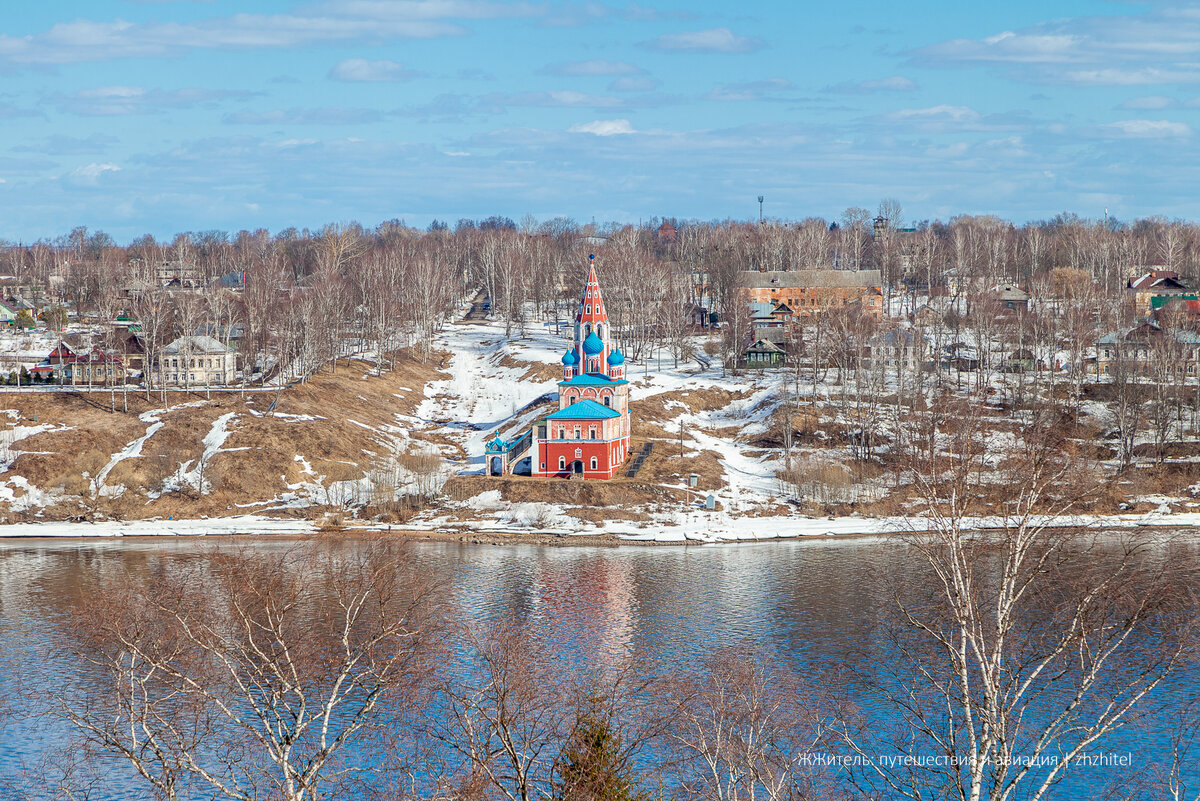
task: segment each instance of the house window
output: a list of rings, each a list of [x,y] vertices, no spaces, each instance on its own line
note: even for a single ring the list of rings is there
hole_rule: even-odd
[[[559,461],[559,469],[561,470],[565,469],[566,465],[565,457],[560,456]]]

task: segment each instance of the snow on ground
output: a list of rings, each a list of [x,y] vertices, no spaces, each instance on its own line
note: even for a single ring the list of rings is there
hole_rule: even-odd
[[[271,500],[257,504],[263,506],[265,511],[274,511],[286,509],[303,509],[315,506],[334,506],[343,507],[360,505],[370,498],[374,488],[370,473],[356,480],[326,481],[326,476],[316,472],[310,462],[298,453],[294,458],[302,476],[308,476],[311,480],[303,480],[293,483],[288,482],[285,475],[281,477],[287,489]]]
[[[235,413],[231,412],[220,416],[214,422],[209,432],[203,439],[204,450],[194,466],[192,460],[182,463],[172,477],[165,483],[164,492],[173,492],[183,487],[189,487],[201,494],[208,494],[211,490],[211,485],[205,476],[204,472],[212,457],[218,453],[224,452],[221,447],[232,432],[228,426],[236,417]],[[244,448],[228,450],[245,450]]]
[[[432,520],[405,523],[404,529],[420,531],[446,531],[550,534],[565,537],[610,534],[629,541],[668,543],[708,543],[765,541],[805,537],[904,534],[932,531],[936,527],[930,519],[917,516],[865,517],[739,516],[737,507],[708,511],[701,507],[702,493],[696,493],[696,503],[679,510],[653,513],[647,522],[614,521],[602,524],[584,522],[571,516],[570,508],[544,503],[508,503],[502,500],[498,491],[487,491],[463,502],[462,506],[475,512],[480,519],[466,522],[443,517]],[[1157,511],[1144,514],[1063,516],[1046,522],[1048,527],[1100,530],[1130,530],[1147,527],[1195,527],[1200,525],[1200,513],[1171,513],[1161,507]],[[963,519],[961,528],[968,530],[1001,528],[1007,523],[1001,516]]]
[[[190,536],[252,534],[308,534],[314,531],[314,521],[273,518],[255,515],[237,517],[191,520],[171,520],[107,521],[90,523],[68,522],[27,523],[0,525],[0,538],[17,537],[111,537],[134,536]]]
[[[11,511],[20,512],[35,508],[40,508],[58,501],[62,495],[61,491],[43,490],[29,482],[24,476],[9,474],[4,476],[0,483],[0,503],[7,503]],[[70,427],[47,424],[39,424],[29,426],[15,425],[11,428],[0,431],[0,474],[7,474],[10,467],[21,454],[31,451],[16,450],[12,446],[27,438],[45,432],[70,430]],[[8,414],[15,419],[19,419],[19,414],[11,410],[7,410]],[[17,495],[18,489],[22,495]]]
[[[532,331],[528,340],[505,344],[504,329],[500,324],[470,325],[450,325],[436,340],[435,347],[451,351],[452,356],[447,367],[449,378],[431,382],[426,387],[426,398],[418,406],[415,415],[438,432],[458,442],[466,453],[470,471],[482,471],[485,443],[520,410],[543,395],[556,390],[556,380],[525,380],[528,366],[505,366],[500,363],[506,355],[518,360],[555,365],[566,341],[540,330]],[[556,348],[559,356],[552,356]]]
[[[126,459],[139,457],[145,443],[160,429],[166,424],[160,418],[165,412],[161,410],[153,410],[138,415],[141,421],[149,424],[144,434],[126,445],[122,450],[112,455],[109,462],[96,476],[96,483],[101,496],[119,496],[126,490],[124,485],[118,485],[110,486],[105,483],[108,476],[118,464]]]

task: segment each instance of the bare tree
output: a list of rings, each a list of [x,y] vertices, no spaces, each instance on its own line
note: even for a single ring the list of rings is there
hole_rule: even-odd
[[[825,714],[813,694],[801,685],[793,674],[775,669],[766,655],[745,644],[728,647],[706,657],[697,673],[681,676],[671,685],[670,698],[678,710],[667,730],[668,761],[682,798],[710,801],[749,801],[760,798],[776,801],[829,798],[828,778],[813,768],[812,755],[827,747]]]
[[[989,482],[980,481],[980,462],[990,457],[980,442],[981,416],[960,407],[945,455],[912,464],[924,515],[913,523],[929,531],[913,535],[910,541],[929,568],[896,593],[901,624],[895,638],[906,660],[883,691],[900,715],[892,746],[938,759],[889,763],[873,758],[855,775],[860,787],[882,788],[890,797],[979,799],[1046,798],[1076,758],[1133,719],[1143,702],[1177,666],[1191,645],[1184,627],[1190,616],[1188,596],[1155,568],[1142,565],[1139,546],[1128,540],[1106,546],[1093,537],[1056,530],[1056,523],[1094,490],[1097,478],[1047,417],[1020,429],[1021,449],[1003,466],[999,498]],[[869,746],[849,733],[846,740],[858,755],[878,755],[881,737]],[[975,519],[986,511],[994,516],[983,531]]]
[[[363,768],[345,760],[350,745],[368,738],[389,705],[418,703],[438,662],[440,625],[433,607],[434,585],[403,548],[380,540],[337,545],[314,541],[282,555],[241,550],[215,552],[207,567],[175,563],[148,577],[130,567],[98,588],[76,611],[72,625],[80,659],[99,675],[106,691],[61,697],[62,708],[90,746],[125,759],[162,796],[175,799],[188,786],[217,797],[248,801],[266,796],[297,801],[323,796]]]

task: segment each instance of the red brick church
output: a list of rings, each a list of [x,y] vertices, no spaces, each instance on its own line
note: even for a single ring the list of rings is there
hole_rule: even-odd
[[[628,407],[628,383],[624,378],[624,355],[611,343],[611,332],[594,265],[590,269],[574,324],[574,343],[562,357],[564,377],[559,383],[559,409],[548,415],[528,432],[511,443],[496,439],[487,445],[489,470],[493,475],[508,472],[527,451],[532,476],[610,479],[626,460],[629,448],[630,422]]]

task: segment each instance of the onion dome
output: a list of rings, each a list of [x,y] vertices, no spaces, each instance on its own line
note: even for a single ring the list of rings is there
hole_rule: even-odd
[[[575,366],[578,362],[578,357],[576,356],[574,351],[569,349],[564,354],[561,359],[563,366]]]
[[[614,349],[609,355],[607,361],[610,366],[618,366],[624,364],[625,358],[619,349]]]
[[[600,354],[604,349],[604,343],[593,330],[583,342],[583,347],[584,353],[590,356]]]

